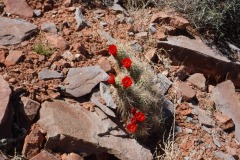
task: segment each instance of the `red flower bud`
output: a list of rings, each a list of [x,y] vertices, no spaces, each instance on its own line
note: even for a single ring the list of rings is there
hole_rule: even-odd
[[[110,45],[108,49],[109,54],[113,55],[114,56],[118,55],[117,54],[117,49],[116,45]]]
[[[131,118],[131,123],[134,124],[138,123],[137,122],[137,119],[134,117]]]
[[[126,88],[130,87],[132,84],[132,79],[128,76],[127,76],[123,78],[122,81],[122,85]]]
[[[136,124],[132,123],[127,125],[127,130],[132,133],[136,132],[137,128]]]
[[[136,108],[132,107],[131,110],[131,114],[133,114],[133,116],[136,112]]]
[[[110,84],[114,84],[115,82],[115,76],[114,75],[110,73],[109,75],[109,79],[106,81]]]
[[[124,58],[122,61],[122,65],[127,68],[130,68],[132,63],[131,59],[129,58]]]
[[[143,122],[144,121],[146,117],[145,116],[142,112],[138,112],[133,116],[138,120],[136,121]]]

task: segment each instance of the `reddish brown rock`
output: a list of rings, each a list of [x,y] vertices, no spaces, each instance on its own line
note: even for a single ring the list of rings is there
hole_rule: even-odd
[[[46,34],[46,37],[45,35],[47,42],[48,40],[48,44],[49,42],[52,46],[53,47],[64,50],[67,48],[67,44],[66,40],[62,37],[56,34]]]
[[[156,62],[157,58],[157,54],[156,53],[157,49],[155,48],[153,48],[149,50],[146,52],[146,58],[150,61]]]
[[[28,18],[33,17],[33,9],[27,4],[26,0],[3,0],[5,5],[6,5],[6,11],[13,14],[18,15],[22,17],[26,17]]]
[[[189,21],[182,17],[178,16],[173,16],[172,18],[171,16],[170,24],[171,26],[177,28],[178,29],[185,30],[188,25],[189,25]]]
[[[233,84],[230,80],[228,80],[219,84],[213,89],[212,94],[212,99],[214,100],[216,108],[217,109],[223,113],[223,114],[229,116],[227,117],[231,117],[235,125],[235,134],[237,139],[240,140],[240,110],[239,112],[240,105],[240,101],[238,97],[235,92],[235,88]]]
[[[6,58],[4,62],[4,63],[7,67],[16,65],[19,61],[21,61],[23,56],[23,52],[21,51],[11,51],[13,50],[9,51],[9,54]]]
[[[105,72],[109,72],[113,69],[112,68],[109,61],[106,57],[102,57],[98,60],[98,64]]]
[[[225,57],[220,55],[203,43],[201,39],[197,36],[194,40],[184,36],[177,36],[173,37],[168,35],[167,41],[160,41],[158,44],[158,48],[162,48],[168,50],[167,54],[174,64],[178,65],[181,64],[191,68],[191,73],[202,73],[211,80],[219,83],[227,79],[232,80],[236,87],[240,87],[240,78],[239,80],[240,74],[239,72],[240,68],[240,64],[238,63],[232,62]]]
[[[167,35],[174,35],[176,32],[176,28],[172,27],[173,26],[162,25],[159,29],[159,30]]]
[[[205,87],[206,79],[203,74],[199,73],[194,73],[196,74],[191,75],[187,80],[192,84],[200,89],[205,89],[206,85]]]
[[[44,150],[43,149],[40,153],[30,159],[31,160],[58,160],[58,158],[52,154]]]
[[[194,96],[195,98],[196,93],[187,83],[183,82],[179,82],[179,84],[178,82],[176,86],[177,88],[178,96],[181,97],[183,97],[183,99],[188,101],[189,100],[193,98]]]
[[[157,23],[166,22],[167,21],[168,22],[171,16],[171,15],[165,12],[161,11],[160,12],[153,14],[153,16],[151,18],[151,23]]]
[[[84,160],[84,158],[83,158],[77,154],[73,153],[69,153],[71,154],[66,155],[68,154],[64,154],[61,156],[62,160]]]
[[[220,113],[221,112],[217,112],[216,111],[215,116],[219,123],[221,128],[224,130],[227,130],[233,128],[235,126],[232,119],[229,117]]]
[[[156,39],[162,41],[162,40],[166,40],[167,36],[163,33],[165,32],[161,32],[160,30],[157,30],[156,34],[155,32]]]
[[[3,63],[5,60],[5,54],[4,50],[0,50],[0,63]]]
[[[25,97],[21,97],[21,100],[23,104],[23,113],[30,122],[32,122],[37,114],[40,107],[40,103],[36,102],[37,101],[32,100],[29,98]]]
[[[31,129],[31,131],[29,135],[27,135],[24,141],[24,143],[22,153],[25,158],[30,159],[39,153],[42,147],[43,139],[44,141],[44,136],[42,132],[41,131],[41,130],[38,125],[33,125]],[[36,159],[39,160],[41,159]]]

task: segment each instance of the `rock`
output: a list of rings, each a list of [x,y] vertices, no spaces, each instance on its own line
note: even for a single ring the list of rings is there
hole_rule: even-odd
[[[88,26],[84,18],[83,14],[79,8],[77,6],[75,13],[75,17],[74,17],[77,23],[76,28],[77,31],[79,31],[83,29],[87,26]]]
[[[31,129],[31,131],[26,137],[24,141],[24,143],[22,153],[25,158],[30,159],[39,153],[41,149],[43,144],[44,136],[39,127],[40,126],[34,125],[33,125]]]
[[[75,68],[71,68],[68,73],[66,79],[64,80],[66,91],[66,93],[70,94],[72,96],[76,97],[80,97],[87,94],[91,92],[94,87],[100,82],[103,81],[107,81],[107,80],[109,76],[98,66],[93,66],[91,67]]]
[[[4,63],[5,59],[5,54],[4,50],[0,50],[0,63]]]
[[[4,11],[4,6],[5,8],[4,4],[0,3],[0,13],[1,15]]]
[[[227,153],[234,156],[235,155],[237,155],[237,149],[236,148],[232,148],[232,147],[227,146],[225,147],[227,152]]]
[[[42,15],[42,11],[40,9],[36,9],[33,11],[35,16],[38,17],[40,17]]]
[[[193,133],[193,130],[188,128],[185,128],[186,133],[191,134]]]
[[[63,76],[62,73],[56,72],[58,71],[53,71],[46,68],[42,69],[38,74],[38,78],[42,80],[56,79],[60,79],[64,77]]]
[[[195,106],[195,112],[196,112],[198,113],[194,113],[198,115],[198,117],[199,123],[208,127],[214,127],[215,125],[215,121],[209,116],[205,110],[201,109],[197,106],[196,108]]]
[[[104,27],[108,25],[107,24],[106,22],[102,22],[101,20],[100,25],[100,26]]]
[[[172,83],[167,77],[160,73],[156,75],[154,79],[155,84],[156,83],[153,87],[153,90],[154,88],[157,92],[158,93],[161,95],[164,95],[172,84]]]
[[[113,6],[112,6],[109,8],[115,11],[125,12],[123,11],[125,11],[123,7],[122,7],[118,4],[114,3]]]
[[[140,32],[134,35],[136,36],[134,37],[139,38],[147,38],[148,33],[146,32]]]
[[[215,151],[213,152],[216,157],[224,160],[236,160],[233,156],[223,153],[225,152],[219,151]]]
[[[41,30],[46,31],[44,32],[55,33],[56,34],[57,33],[57,29],[55,24],[52,22],[43,22],[41,25]]]
[[[197,36],[194,40],[184,36],[169,36],[166,41],[162,41],[158,42],[158,48],[162,48],[170,51],[166,52],[174,64],[179,65],[177,64],[182,64],[186,66],[191,68],[192,73],[202,73],[211,80],[217,82],[221,82],[227,79],[232,80],[236,87],[240,87],[240,83],[239,79],[240,73],[238,72],[240,69],[240,64],[238,63],[232,62],[225,57],[219,54],[213,50],[203,43],[201,39]],[[202,65],[206,63],[208,65]],[[190,44],[192,45],[185,45]]]
[[[229,117],[231,117],[235,125],[235,134],[237,139],[240,140],[240,114],[239,110],[240,106],[240,101],[238,97],[235,92],[235,88],[233,84],[230,80],[228,80],[226,81],[221,83],[216,86],[213,90],[211,95],[214,102],[217,110],[218,110]]]
[[[151,16],[151,21],[149,22],[154,23],[160,23],[169,22],[171,15],[163,11],[160,11],[160,12],[153,14],[152,18]]]
[[[52,154],[44,150],[41,151],[41,152],[29,160],[57,160],[59,159]]]
[[[65,51],[62,55],[63,58],[67,60],[72,61],[76,58],[75,57],[71,52],[67,50],[68,51]]]
[[[12,121],[11,114],[11,109],[9,105],[11,93],[12,92],[8,84],[3,78],[4,77],[0,76],[0,86],[1,90],[0,95],[0,131],[1,129],[0,136],[0,140],[2,137],[6,137],[6,138],[11,136],[11,125]]]
[[[170,24],[173,28],[174,27],[178,29],[185,30],[188,25],[189,25],[189,21],[182,17],[178,16],[173,16],[173,18],[172,16],[170,20]]]
[[[29,98],[25,97],[21,97],[21,100],[23,104],[22,113],[25,117],[26,115],[26,117],[31,123],[34,120],[37,114],[39,109],[40,109],[40,103],[36,102],[37,101],[32,100]]]
[[[84,158],[83,158],[77,154],[73,153],[72,153],[68,154],[69,155],[64,154],[61,156],[62,160],[84,160]]]
[[[1,27],[0,34],[0,45],[7,45],[18,44],[23,41],[29,39],[27,38],[33,37],[36,32],[38,31],[37,26],[28,22],[21,20],[12,19],[4,17],[0,17],[0,29]]]
[[[194,85],[200,89],[205,89],[206,87],[205,83],[206,85],[206,79],[203,74],[199,73],[194,73],[196,74],[191,75],[187,80]]]
[[[117,107],[112,97],[111,92],[109,86],[105,85],[104,83],[100,83],[100,93],[101,97],[105,100],[106,104],[106,106],[112,108],[112,109],[116,109]]]
[[[162,32],[159,30],[157,30],[157,32],[155,34],[156,39],[162,41],[162,40],[166,40],[167,36]]]
[[[171,26],[163,25],[159,28],[159,32],[160,31],[167,35],[174,35],[176,32],[177,31],[176,28],[175,28]]]
[[[21,61],[23,56],[23,52],[21,51],[15,51],[11,50],[10,52],[9,50],[9,54],[6,58],[4,62],[4,63],[7,67],[16,65],[19,61]]]
[[[66,7],[70,7],[72,4],[72,0],[65,0],[64,3],[65,8]]]
[[[178,126],[175,126],[175,132],[180,133],[182,133],[182,127]]]
[[[220,127],[221,128],[225,131],[231,129],[235,126],[233,122],[232,118],[229,117],[220,113],[221,112],[217,112],[216,111],[215,116],[219,123]]]
[[[3,124],[6,119],[8,112],[8,106],[10,98],[11,92],[11,90],[8,84],[3,78],[4,77],[0,76],[0,86],[1,90],[0,95],[0,103],[1,101],[0,105],[1,103],[0,108],[0,127]]]
[[[106,57],[102,57],[98,60],[98,64],[105,72],[109,72],[113,70],[109,61]]]
[[[155,34],[157,30],[154,26],[155,25],[151,23],[148,27],[149,33],[153,35],[154,34]]]
[[[136,52],[142,52],[143,50],[142,46],[137,43],[137,41],[132,41],[131,40],[130,45]]]
[[[28,18],[33,17],[33,9],[27,4],[26,0],[3,0],[5,5],[6,5],[6,8],[5,8],[7,12],[17,15],[19,15],[19,16]]]
[[[101,97],[99,92],[95,92],[97,93],[93,93],[90,100],[92,101],[90,102],[92,102],[97,106],[106,114],[112,117],[116,117],[116,114],[110,109],[105,105],[102,104],[99,100]]]
[[[183,97],[183,99],[188,101],[192,99],[194,96],[195,98],[196,93],[187,83],[183,82],[180,82],[176,84],[178,95],[181,97]]]
[[[56,34],[46,34],[45,37],[46,39],[53,47],[64,50],[67,48],[67,43],[65,39],[63,37]]]
[[[151,61],[156,62],[157,60],[157,53],[156,55],[157,49],[155,48],[153,48],[149,50],[146,52],[146,59],[147,57],[148,61]]]
[[[134,139],[126,138],[126,134],[100,110],[101,109],[96,108],[96,112],[90,112],[83,108],[79,107],[79,103],[70,103],[66,100],[64,101],[54,100],[50,102],[45,101],[42,105],[40,112],[40,118],[37,124],[39,124],[42,129],[47,132],[46,137],[45,150],[52,150],[58,152],[68,153],[73,152],[78,154],[83,153],[87,155],[93,154],[109,153],[120,159],[127,159],[131,160],[138,159],[150,160],[153,159],[151,152],[142,146]],[[131,144],[131,147],[128,145]]]
[[[98,29],[97,31],[100,36],[104,39],[107,40],[107,45],[116,44],[117,41],[107,32],[103,30]]]
[[[219,148],[222,146],[220,142],[213,136],[213,141],[215,145]]]

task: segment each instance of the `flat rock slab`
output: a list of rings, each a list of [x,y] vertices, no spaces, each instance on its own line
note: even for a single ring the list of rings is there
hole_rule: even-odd
[[[126,134],[112,121],[99,109],[97,107],[95,112],[90,112],[82,107],[77,103],[69,103],[67,100],[63,101],[58,100],[54,100],[50,102],[45,101],[42,105],[40,112],[40,118],[37,124],[47,133],[46,136],[47,139],[45,145],[45,149],[53,150],[59,152],[69,153],[73,152],[78,154],[83,153],[88,154],[86,155],[95,154],[108,153],[113,155],[120,159],[131,160],[140,159],[149,160],[153,158],[151,152],[137,143],[135,139],[126,138]]]
[[[10,98],[11,92],[11,90],[8,83],[4,80],[2,76],[0,76],[0,125],[2,125],[5,120],[5,119],[7,115],[8,106]]]
[[[226,78],[232,80],[235,86],[239,88],[240,88],[240,79],[239,81],[240,74],[239,69],[240,71],[240,63],[238,63],[232,62],[225,57],[218,54],[213,50],[207,46],[202,42],[200,38],[192,39],[189,38],[184,36],[171,36],[167,38],[167,41],[160,41],[158,44],[158,48],[162,48],[168,51],[168,54],[173,63],[177,65],[182,64],[192,69],[190,70],[193,70],[188,72],[196,73],[197,72],[202,73],[207,77],[208,77],[212,80],[219,82],[224,81]]]
[[[6,11],[13,14],[28,18],[33,17],[33,10],[28,4],[26,1],[27,0],[3,0],[5,5],[6,5]]]
[[[95,86],[102,81],[107,81],[109,75],[98,66],[90,66],[92,67],[75,68],[71,68],[68,73],[66,79],[64,80],[66,92],[72,96],[76,97],[80,97],[90,93]]]
[[[235,134],[238,140],[240,140],[240,109],[239,111],[240,105],[240,101],[238,97],[235,92],[235,88],[233,84],[230,80],[218,84],[213,90],[212,93],[212,98],[215,103],[216,109],[217,109],[229,117],[231,117],[235,125]]]
[[[63,78],[63,77],[62,73],[56,72],[58,71],[53,71],[46,68],[45,68],[38,73],[38,78],[42,80],[57,79]]]
[[[8,45],[17,44],[33,36],[38,31],[37,26],[33,24],[26,21],[14,19],[12,19],[4,17],[0,17],[0,45]]]

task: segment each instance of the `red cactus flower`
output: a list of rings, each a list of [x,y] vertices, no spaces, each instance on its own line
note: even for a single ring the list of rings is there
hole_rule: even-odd
[[[127,125],[127,130],[132,133],[136,132],[137,128],[136,124],[132,123]]]
[[[137,123],[137,119],[134,117],[133,117],[130,119],[132,124],[136,124]]]
[[[117,49],[116,45],[113,44],[109,46],[108,50],[109,54],[113,55],[114,56],[118,55],[117,54]]]
[[[142,122],[144,121],[146,117],[145,116],[142,112],[138,112],[133,116],[135,117],[137,121]]]
[[[122,65],[127,68],[130,68],[132,63],[131,59],[129,58],[124,58],[122,61]]]
[[[130,112],[132,112],[130,113],[134,115],[136,112],[136,108],[132,107]]]
[[[106,81],[110,84],[114,84],[115,82],[115,76],[114,75],[110,73],[109,75],[109,79]]]
[[[122,85],[126,88],[130,87],[132,84],[132,79],[128,76],[127,76],[123,78],[122,81]]]

